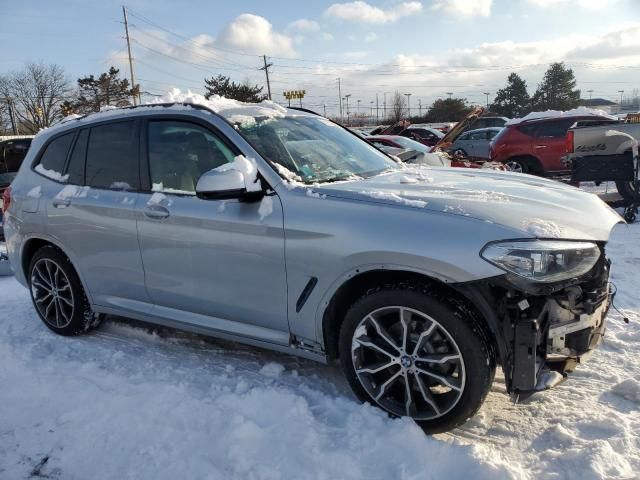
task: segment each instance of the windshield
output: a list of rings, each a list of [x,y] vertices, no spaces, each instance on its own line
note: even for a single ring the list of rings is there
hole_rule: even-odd
[[[259,119],[255,122],[244,122],[236,126],[259,153],[264,158],[289,170],[297,175],[306,183],[335,181],[347,179],[354,176],[363,177],[373,176],[386,170],[398,168],[398,164],[360,138],[322,117],[290,116],[282,118],[271,118]]]
[[[414,150],[423,153],[430,153],[430,148],[423,144],[414,140],[404,137],[397,136],[399,137],[394,138],[394,142],[400,145],[405,148]]]

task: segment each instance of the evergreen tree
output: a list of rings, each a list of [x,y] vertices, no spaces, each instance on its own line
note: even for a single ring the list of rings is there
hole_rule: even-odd
[[[457,98],[448,98],[446,99],[439,99],[434,102],[429,109],[426,115],[426,122],[454,122],[462,120],[472,109],[472,107],[468,106],[465,99]]]
[[[526,81],[521,78],[517,73],[513,72],[508,76],[507,82],[507,86],[497,91],[494,101],[490,108],[492,112],[511,118],[518,118],[523,116],[531,111],[531,100],[527,90]]]
[[[222,75],[208,79],[204,79],[206,91],[205,96],[207,99],[214,95],[220,95],[220,96],[244,102],[255,103],[261,102],[268,97],[262,93],[263,88],[256,85],[252,86],[248,80],[240,84],[233,83],[230,78]]]
[[[128,79],[121,79],[119,69],[112,66],[108,72],[103,73],[97,78],[92,75],[77,79],[78,91],[78,95],[76,100],[72,102],[65,102],[62,108],[67,113],[72,113],[85,114],[98,111],[105,106],[112,106],[121,107],[131,105],[131,100],[133,96],[137,96],[139,91],[139,85],[131,88]]]
[[[580,99],[580,90],[576,89],[576,80],[572,69],[565,67],[564,63],[553,63],[546,72],[532,99],[532,104],[534,109],[539,111],[552,110],[559,110],[563,111],[575,108],[579,105]]]

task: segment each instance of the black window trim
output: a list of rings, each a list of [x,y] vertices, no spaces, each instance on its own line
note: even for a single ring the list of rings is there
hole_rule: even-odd
[[[149,123],[157,121],[165,122],[172,121],[192,124],[200,127],[208,131],[228,147],[235,156],[242,155],[240,149],[223,133],[215,126],[208,122],[197,117],[191,116],[171,114],[157,114],[155,115],[149,115],[142,118],[140,150],[140,175],[141,193],[161,193],[165,195],[169,195],[188,198],[198,198],[195,193],[159,192],[154,192],[152,188],[149,155],[148,157],[149,145],[148,131],[149,129]],[[261,181],[266,182],[261,175]]]
[[[133,122],[134,135],[137,139],[138,146],[136,160],[139,167],[142,161],[140,155],[141,135],[141,117],[137,116],[129,118],[125,117],[92,123],[87,125],[83,125],[83,129],[88,127],[89,131],[87,139],[87,144],[85,152],[84,173],[84,186],[87,186],[92,189],[103,191],[108,191],[123,192],[131,194],[136,193],[143,193],[142,186],[142,179],[140,176],[140,168],[138,168],[138,184],[139,188],[127,190],[115,188],[99,187],[88,185],[87,180],[87,171],[88,149],[91,140],[92,128],[127,122]]]
[[[84,151],[84,154],[82,182],[80,186],[86,186],[86,163],[88,144],[90,129],[89,127],[83,127],[78,127],[75,131],[75,135],[65,161],[65,163],[63,171],[63,175],[68,175],[68,170],[70,165],[70,161],[75,149],[80,136],[84,130],[88,130],[87,139]]]

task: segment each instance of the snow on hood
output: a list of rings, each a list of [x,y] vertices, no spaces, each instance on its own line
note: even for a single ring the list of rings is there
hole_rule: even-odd
[[[485,170],[470,171],[456,168],[415,168],[386,173],[366,179],[315,186],[316,191],[327,196],[390,204],[413,208],[464,216],[502,225],[518,231],[525,237],[576,239],[606,241],[614,225],[622,221],[619,215],[595,195],[558,182],[523,174]],[[408,177],[415,178],[414,182],[407,182]]]
[[[506,122],[506,125],[518,124],[524,121],[546,118],[553,118],[570,117],[581,116],[585,117],[592,116],[603,117],[616,120],[616,118],[603,110],[597,109],[593,109],[581,106],[577,108],[565,111],[549,110],[542,112],[532,112],[521,118],[512,119]]]

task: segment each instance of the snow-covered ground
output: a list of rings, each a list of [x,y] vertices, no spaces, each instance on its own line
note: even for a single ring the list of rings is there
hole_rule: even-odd
[[[11,276],[0,281],[0,480],[39,477],[59,479],[400,479],[549,479],[636,478],[640,469],[640,275],[640,225],[617,226],[608,250],[615,263],[613,278],[619,290],[616,302],[632,320],[630,326],[622,323],[620,314],[611,312],[606,343],[563,385],[515,406],[508,398],[499,379],[478,416],[452,433],[427,438],[410,420],[390,420],[380,410],[355,402],[338,369],[287,356],[173,331],[156,331],[113,318],[92,334],[72,339],[55,336],[38,319],[26,292]]]

